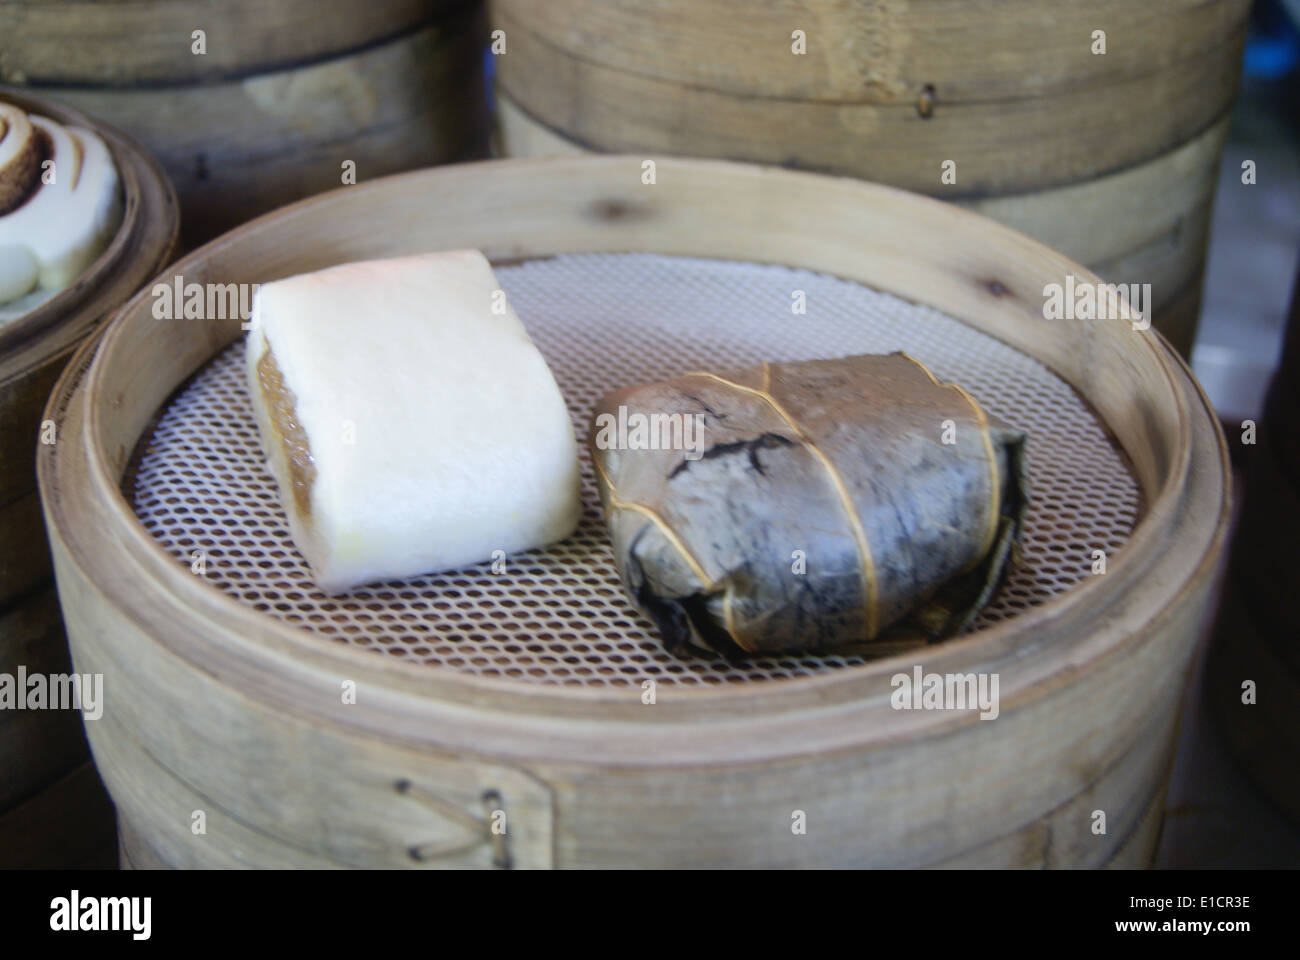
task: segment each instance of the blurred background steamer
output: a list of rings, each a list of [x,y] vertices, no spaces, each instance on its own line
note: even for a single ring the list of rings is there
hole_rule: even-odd
[[[1186,356],[1194,341],[1218,162],[1239,72],[1250,0],[1063,3],[1035,0],[972,4],[962,0],[752,3],[747,0],[668,0],[650,5],[631,0],[491,0],[492,27],[504,31],[507,54],[495,58],[501,150],[515,157],[586,151],[683,155],[751,161],[860,177],[954,201],[1032,235],[1115,283],[1151,283],[1153,324]]]
[[[169,261],[176,243],[179,215],[175,194],[159,166],[136,143],[98,120],[26,91],[0,86],[0,100],[28,113],[94,132],[108,145],[120,182],[123,218],[108,246],[72,284],[23,314],[0,324],[0,673],[57,674],[70,670],[69,655],[54,588],[50,557],[36,487],[35,460],[39,444],[54,445],[59,439],[51,424],[43,424],[43,407],[72,352],[94,335],[98,325]],[[0,867],[45,867],[111,863],[113,846],[112,811],[91,763],[79,712],[71,710],[2,710],[0,720]]]
[[[231,0],[218,4],[198,0],[104,3],[52,0],[38,4],[0,4],[0,81],[28,85],[117,126],[140,141],[162,162],[181,199],[184,247],[193,247],[276,207],[328,189],[408,169],[483,156],[489,124],[481,54],[486,25],[481,0]]]

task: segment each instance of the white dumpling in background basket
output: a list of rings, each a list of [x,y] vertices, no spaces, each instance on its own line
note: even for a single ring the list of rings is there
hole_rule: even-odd
[[[579,469],[573,425],[552,373],[503,295],[486,258],[474,249],[347,264],[262,285],[254,297],[246,361],[248,381],[261,439],[296,541],[322,591],[335,594],[363,584],[453,569],[551,543],[571,534],[580,516]]]
[[[123,217],[120,180],[107,144],[92,131],[26,113],[10,104],[0,104],[0,305],[23,299],[23,312],[72,284],[109,244]],[[33,297],[33,291],[43,292],[45,296]]]

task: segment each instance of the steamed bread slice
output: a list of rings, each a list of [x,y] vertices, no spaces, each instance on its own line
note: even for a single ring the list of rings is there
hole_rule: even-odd
[[[349,264],[262,285],[254,298],[247,352],[247,376],[261,439],[298,547],[322,591],[336,594],[362,584],[448,570],[547,544],[570,535],[580,518],[579,469],[574,431],[566,406],[548,366],[502,295],[487,259],[476,249]]]

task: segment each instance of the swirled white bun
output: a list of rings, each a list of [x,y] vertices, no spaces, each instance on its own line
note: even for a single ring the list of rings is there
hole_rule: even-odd
[[[0,248],[24,247],[37,268],[36,286],[43,291],[56,292],[72,284],[108,245],[122,220],[122,204],[119,178],[110,153],[102,139],[87,129],[63,126],[42,116],[30,115],[31,126],[49,139],[51,167],[44,167],[24,202],[0,218]],[[2,274],[17,278],[23,276],[17,254],[9,254],[0,268]],[[0,304],[15,298],[2,295],[19,287],[17,280],[0,290]]]
[[[468,250],[349,264],[262,285],[254,297],[247,351],[248,383],[263,445],[297,544],[322,591],[336,594],[362,584],[448,570],[545,545],[570,535],[580,515],[579,470],[573,424],[552,373],[500,290],[488,261],[478,250]]]

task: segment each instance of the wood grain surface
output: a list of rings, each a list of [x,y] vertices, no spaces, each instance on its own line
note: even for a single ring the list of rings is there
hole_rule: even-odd
[[[940,188],[929,192],[1019,230],[1076,260],[1111,282],[1152,284],[1153,324],[1187,357],[1195,338],[1203,274],[1219,159],[1228,124],[1226,116],[1190,141],[1165,154],[1119,172],[1059,188],[962,200]],[[498,90],[496,148],[500,155],[514,157],[577,156],[592,152],[529,116],[506,92]]]
[[[1198,136],[1225,115],[1235,93],[1249,3],[1244,0],[1140,4],[1114,0],[1085,6],[1017,0],[975,5],[960,0],[876,1],[848,4],[769,0],[765,2],[669,0],[649,6],[631,2],[493,0],[493,26],[506,32],[507,52],[496,58],[500,87],[531,116],[579,144],[606,152],[672,154],[753,161],[862,177],[921,192],[938,193],[945,161],[957,164],[952,196],[969,197],[1024,192],[1079,182],[1150,160]],[[1094,30],[1106,30],[1106,53],[1093,53]],[[793,31],[804,31],[808,53],[793,53]]]
[[[417,27],[434,16],[458,5],[456,0],[252,0],[44,0],[17,0],[0,5],[0,82],[37,85],[132,86],[220,81],[331,57],[376,43]],[[197,52],[195,32],[202,30],[202,53]]]
[[[139,140],[161,162],[179,195],[183,212],[183,243],[190,248],[276,207],[344,184],[345,172],[357,182],[403,170],[482,155],[487,143],[488,119],[479,40],[485,29],[481,9],[471,6],[384,42],[313,63],[209,83],[121,87],[51,87],[48,93],[123,130]]]

